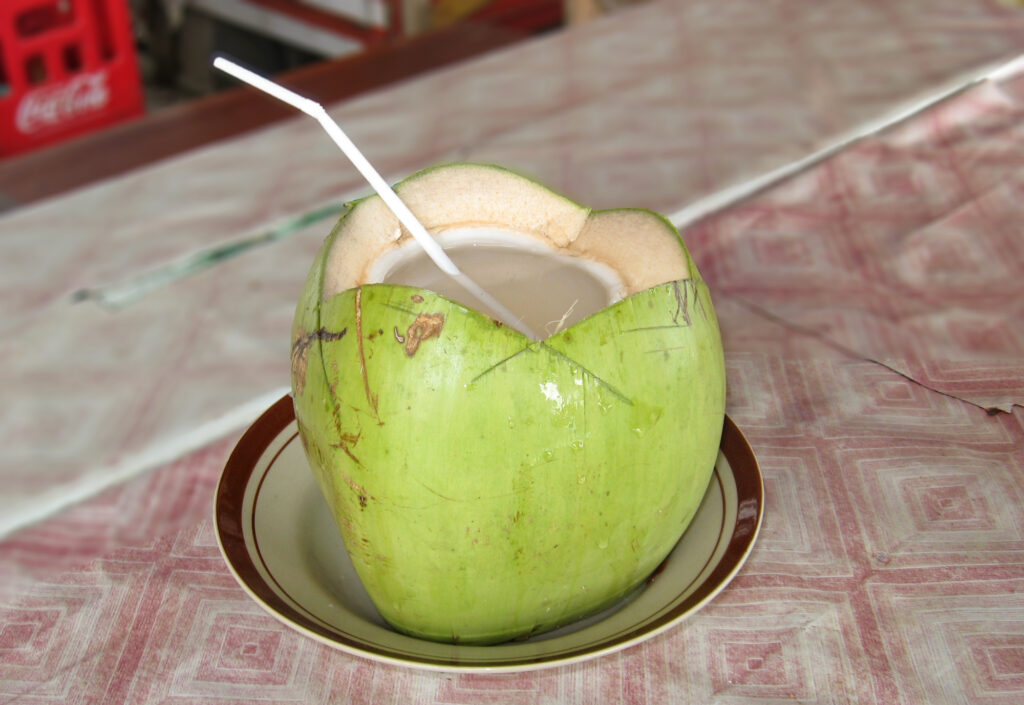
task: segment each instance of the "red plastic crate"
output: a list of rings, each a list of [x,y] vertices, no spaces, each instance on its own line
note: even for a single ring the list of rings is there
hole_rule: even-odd
[[[144,106],[135,53],[130,14],[124,0],[0,0],[0,157],[23,152],[101,128],[143,114]]]

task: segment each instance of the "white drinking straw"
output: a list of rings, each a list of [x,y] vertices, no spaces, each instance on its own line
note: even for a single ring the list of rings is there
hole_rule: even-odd
[[[345,133],[321,104],[298,94],[223,57],[216,57],[213,63],[214,67],[296,108],[317,120],[332,139],[437,266],[493,312],[501,320],[533,339],[540,339],[521,319],[461,271]]]

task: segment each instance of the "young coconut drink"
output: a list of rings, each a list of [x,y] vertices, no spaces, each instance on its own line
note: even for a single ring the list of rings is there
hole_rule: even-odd
[[[544,339],[535,340],[471,307],[475,302],[433,266],[377,195],[357,202],[340,219],[312,266],[295,318],[292,349],[293,400],[301,439],[359,577],[382,616],[396,629],[421,638],[464,643],[496,643],[549,630],[606,608],[639,586],[671,551],[697,510],[713,472],[724,417],[725,373],[719,330],[708,291],[676,230],[663,217],[645,210],[590,211],[511,171],[492,166],[455,164],[418,172],[394,189],[464,272],[516,313]]]

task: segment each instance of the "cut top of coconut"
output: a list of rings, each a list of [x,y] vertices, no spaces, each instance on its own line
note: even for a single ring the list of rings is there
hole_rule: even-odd
[[[691,276],[691,261],[675,228],[658,214],[638,209],[591,211],[522,176],[499,167],[470,164],[455,164],[422,171],[396,186],[395,191],[463,272],[505,305],[513,309],[529,327],[551,334],[553,325],[560,329],[633,293]],[[365,284],[384,282],[422,287],[464,303],[476,302],[432,264],[380,198],[370,197],[354,204],[332,233],[324,266],[323,298]]]
[[[616,271],[602,263],[570,255],[516,232],[493,228],[469,227],[446,231],[436,238],[459,268],[509,309],[516,320],[503,321],[516,328],[520,323],[534,335],[547,337],[626,296],[626,288]],[[474,301],[470,293],[464,290],[456,280],[444,274],[415,243],[407,243],[386,253],[373,265],[368,283],[394,283],[426,289],[466,305]],[[480,309],[500,320],[497,312]]]

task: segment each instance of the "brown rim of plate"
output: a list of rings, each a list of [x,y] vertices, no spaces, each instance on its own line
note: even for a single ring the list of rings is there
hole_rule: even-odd
[[[657,631],[685,615],[713,595],[739,566],[749,552],[758,532],[763,510],[763,487],[760,473],[751,448],[733,421],[725,416],[720,447],[730,464],[737,492],[737,519],[725,552],[713,571],[691,595],[636,628],[601,638],[599,642],[533,657],[510,657],[506,659],[434,658],[380,647],[327,628],[282,599],[266,581],[254,563],[245,543],[243,524],[250,518],[243,516],[243,504],[247,486],[255,468],[269,446],[295,419],[291,396],[285,395],[260,416],[242,436],[228,460],[218,485],[215,503],[216,530],[225,556],[237,578],[279,619],[352,651],[389,660],[435,668],[494,670],[516,666],[528,666],[550,661],[560,663],[612,650],[621,645]],[[648,581],[657,580],[658,570]]]

